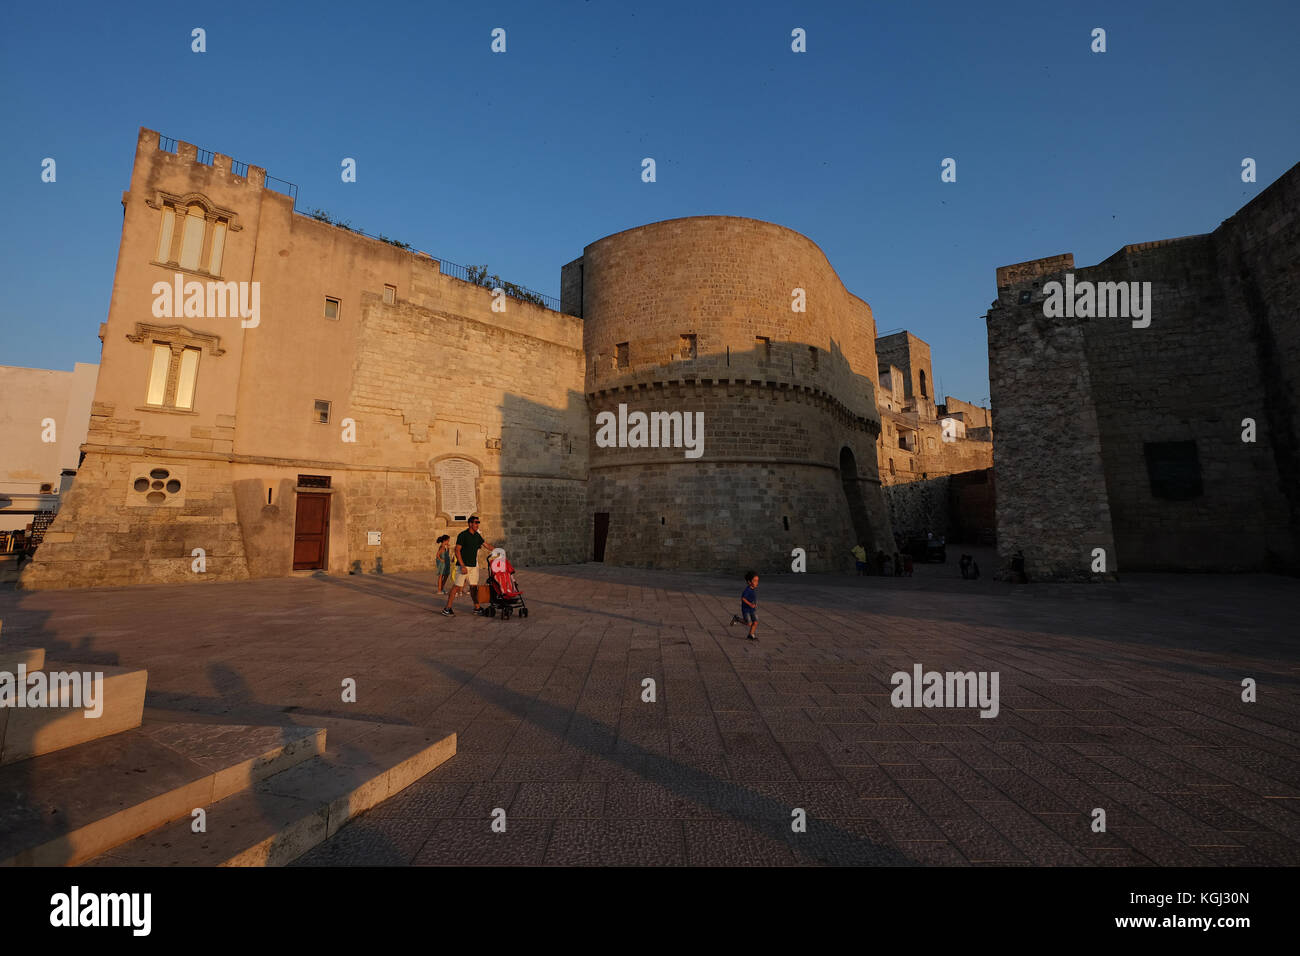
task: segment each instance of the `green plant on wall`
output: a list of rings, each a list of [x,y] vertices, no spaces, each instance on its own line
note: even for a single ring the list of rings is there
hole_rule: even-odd
[[[527,301],[543,307],[547,307],[545,302],[541,295],[516,284],[504,280],[497,274],[489,274],[487,264],[465,266],[468,282],[490,289],[501,288],[506,295],[523,301]]]

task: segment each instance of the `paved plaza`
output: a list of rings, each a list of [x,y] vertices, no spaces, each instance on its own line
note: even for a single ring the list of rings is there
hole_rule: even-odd
[[[298,864],[1001,865],[1300,865],[1300,675],[1297,646],[1300,583],[1280,576],[1129,575],[1118,585],[1027,585],[961,581],[953,562],[917,568],[913,579],[789,574],[761,579],[759,642],[729,624],[744,582],[720,576],[587,565],[520,569],[528,619],[476,619],[462,600],[456,618],[441,617],[430,574],[273,579],[241,583],[57,592],[0,591],[1,642],[44,646],[52,660],[122,664],[149,669],[146,721],[184,711],[253,723],[310,723],[322,715],[426,726],[458,733],[458,755],[300,859]],[[986,719],[974,708],[894,708],[891,674],[923,670],[998,672],[999,713]],[[1257,681],[1258,702],[1242,702],[1242,679]],[[342,703],[341,683],[356,679],[357,703]],[[642,701],[645,678],[655,680],[656,702]],[[496,808],[505,810],[506,832],[490,827]],[[1095,808],[1105,810],[1105,833],[1092,830]]]

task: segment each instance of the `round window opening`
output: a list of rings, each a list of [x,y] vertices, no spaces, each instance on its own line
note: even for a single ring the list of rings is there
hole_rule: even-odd
[[[150,472],[150,478],[155,479],[165,479],[169,477],[169,472],[165,469],[158,468],[160,469],[155,469]]]
[[[152,488],[156,490],[162,490],[164,486],[164,482],[160,480],[156,480],[152,482]]]
[[[134,490],[138,492],[142,492],[147,491],[149,487],[149,480],[141,477],[135,480],[133,484]]]
[[[166,491],[173,494],[178,492],[181,488],[181,484],[179,480],[173,478],[166,483]]]
[[[152,491],[146,496],[149,503],[154,504],[161,504],[166,500],[166,496],[163,492],[157,491]]]

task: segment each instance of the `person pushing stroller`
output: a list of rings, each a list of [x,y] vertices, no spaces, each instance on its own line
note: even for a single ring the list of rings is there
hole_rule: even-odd
[[[443,616],[455,616],[451,606],[457,595],[466,587],[470,587],[474,602],[474,614],[483,614],[483,609],[478,600],[478,572],[477,561],[479,549],[486,548],[490,551],[493,547],[479,534],[480,518],[473,514],[468,520],[466,529],[457,536],[454,551],[456,572],[446,605],[442,611]]]

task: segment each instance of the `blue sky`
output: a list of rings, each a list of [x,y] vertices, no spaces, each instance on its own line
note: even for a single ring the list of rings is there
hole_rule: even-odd
[[[1089,266],[1128,243],[1210,231],[1300,159],[1298,5],[1292,2],[1048,3],[587,3],[61,4],[10,4],[0,36],[0,115],[7,133],[0,166],[5,223],[0,236],[0,364],[55,368],[99,360],[98,325],[106,316],[137,129],[141,124],[258,165],[300,186],[300,209],[316,207],[458,263],[485,263],[511,281],[557,296],[560,266],[597,238],[646,222],[705,213],[748,216],[788,225],[818,242],[849,289],[871,303],[881,332],[905,327],[932,344],[935,375],[946,393],[978,402],[988,394],[984,312],[994,297],[996,266],[1069,251]],[[1258,162],[1258,183],[1242,183],[1239,164],[1248,155]],[[339,180],[342,157],[357,159],[357,183]],[[1107,53],[1090,52],[1092,28],[1107,30]],[[957,183],[939,181],[944,157],[957,159]],[[207,30],[207,53],[190,52],[193,27]],[[489,51],[494,27],[507,30],[507,53]],[[790,52],[794,27],[806,29],[808,53]],[[57,160],[57,183],[41,183],[41,160]],[[656,159],[657,183],[641,182],[641,159]]]

